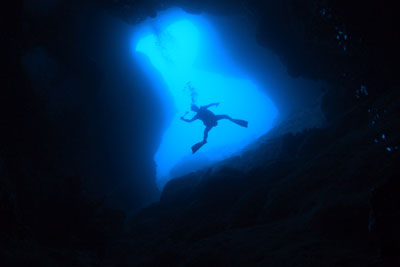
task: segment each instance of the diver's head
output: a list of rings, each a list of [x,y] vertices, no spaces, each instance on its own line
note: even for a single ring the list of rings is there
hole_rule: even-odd
[[[198,112],[199,111],[199,107],[197,105],[193,104],[191,106],[191,110],[195,112]]]

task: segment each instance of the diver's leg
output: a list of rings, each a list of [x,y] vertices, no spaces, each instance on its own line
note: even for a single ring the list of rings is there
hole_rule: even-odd
[[[204,135],[203,142],[206,143],[207,141],[208,136],[208,132],[213,128],[211,127],[206,127],[204,131]]]
[[[248,127],[248,122],[244,120],[234,119],[227,115],[216,115],[217,120],[226,119],[230,120],[230,121],[235,123],[243,127]]]
[[[204,137],[203,141],[200,142],[196,144],[191,147],[192,151],[193,154],[200,149],[203,145],[207,143],[208,133],[211,129],[213,127],[206,127],[204,131]]]
[[[216,115],[216,119],[218,120],[225,119],[232,120],[232,118],[230,116],[226,115]]]

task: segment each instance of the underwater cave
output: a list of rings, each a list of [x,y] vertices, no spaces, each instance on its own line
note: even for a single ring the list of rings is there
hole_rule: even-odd
[[[399,176],[399,93],[396,69],[398,45],[397,16],[391,2],[296,0],[234,1],[140,0],[104,0],[76,1],[22,0],[11,2],[1,15],[3,58],[1,97],[0,166],[0,254],[3,266],[389,266],[399,266],[400,234],[396,226],[400,223]]]
[[[162,188],[169,180],[209,166],[214,163],[238,154],[248,145],[272,129],[277,120],[279,110],[267,94],[274,94],[284,112],[293,111],[293,107],[285,107],[284,102],[295,102],[295,106],[304,106],[304,99],[317,102],[322,84],[314,81],[291,78],[275,55],[257,44],[254,33],[248,30],[255,27],[249,22],[239,28],[236,24],[237,17],[229,17],[222,19],[209,15],[192,15],[176,8],[172,8],[159,13],[155,18],[149,18],[137,26],[134,48],[136,58],[142,62],[143,68],[162,97],[168,94],[159,110],[164,114],[168,114],[165,119],[168,123],[162,135],[161,142],[154,158],[157,168],[157,184]],[[190,109],[191,104],[202,106],[216,102],[221,105],[211,109],[215,112],[249,120],[250,126],[246,129],[238,127],[227,119],[219,121],[219,127],[212,128],[208,137],[207,145],[203,146],[200,151],[194,154],[190,148],[203,138],[203,124],[200,120],[190,125],[181,122],[182,115],[194,116]],[[281,91],[285,91],[288,86],[303,90],[303,94],[308,95],[300,99],[284,100]],[[314,117],[314,123],[323,123],[317,111]],[[259,54],[265,54],[266,63],[257,58]],[[232,47],[231,43],[241,42],[240,48]],[[224,27],[231,27],[230,32],[224,34]],[[279,73],[280,79],[270,77]],[[263,77],[258,82],[253,77]],[[248,59],[240,64],[240,58]],[[302,128],[317,126],[308,124]],[[272,72],[266,75],[262,72]]]

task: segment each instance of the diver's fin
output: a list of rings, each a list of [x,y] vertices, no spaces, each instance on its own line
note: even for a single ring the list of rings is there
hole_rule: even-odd
[[[232,119],[231,121],[243,127],[247,128],[248,126],[248,121],[236,119]]]
[[[202,141],[202,142],[197,143],[191,147],[192,151],[193,154],[200,149],[203,145],[207,143],[206,141]]]

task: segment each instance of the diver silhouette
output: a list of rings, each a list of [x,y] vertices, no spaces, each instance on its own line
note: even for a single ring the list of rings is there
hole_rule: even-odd
[[[218,125],[218,121],[222,119],[227,119],[243,127],[248,128],[248,122],[244,120],[234,119],[226,115],[216,115],[207,108],[220,105],[217,103],[213,103],[208,105],[199,107],[193,104],[191,106],[192,111],[196,112],[196,115],[191,119],[186,119],[182,115],[181,120],[188,122],[192,122],[198,119],[202,121],[206,127],[204,131],[204,137],[202,141],[192,146],[192,153],[194,153],[198,150],[205,144],[207,143],[208,133],[212,128]]]

